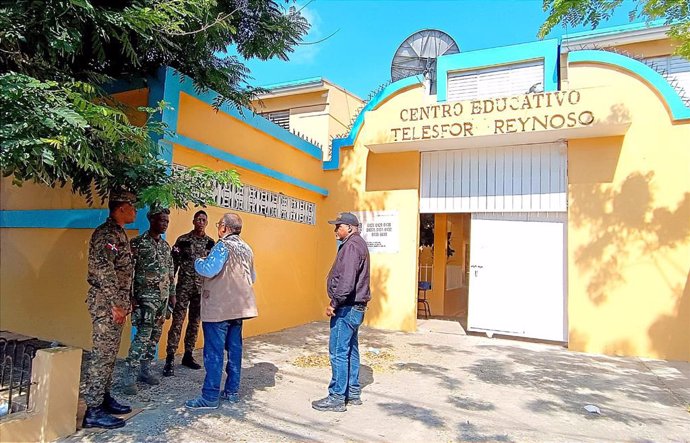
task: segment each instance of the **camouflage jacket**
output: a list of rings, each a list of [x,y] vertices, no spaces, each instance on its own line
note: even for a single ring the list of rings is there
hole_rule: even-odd
[[[88,273],[87,280],[91,287],[87,301],[102,306],[117,306],[129,311],[130,303],[130,293],[132,284],[133,272],[132,256],[128,239],[124,228],[117,224],[112,218],[108,218],[105,222],[96,229],[90,238],[88,258]]]
[[[192,231],[179,237],[172,248],[172,255],[176,273],[178,273],[178,290],[182,290],[183,287],[195,287],[200,294],[203,278],[194,270],[194,261],[198,258],[206,257],[213,247],[215,243],[208,235],[196,236]]]
[[[133,297],[138,301],[143,299],[154,300],[167,300],[174,291],[174,267],[169,244],[162,238],[157,241],[149,235],[149,230],[134,238],[130,241],[134,263],[134,276]]]

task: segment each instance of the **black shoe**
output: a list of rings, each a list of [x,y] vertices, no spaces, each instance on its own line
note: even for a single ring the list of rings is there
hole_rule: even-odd
[[[346,399],[346,404],[348,405],[352,405],[356,406],[364,404],[363,403],[361,399],[362,398],[357,397],[355,398],[350,398]]]
[[[334,398],[329,395],[322,399],[312,402],[312,408],[319,411],[342,412],[346,412],[346,406],[344,400],[338,400]]]
[[[87,408],[83,423],[83,428],[96,428],[113,429],[120,428],[125,426],[125,421],[122,419],[109,414],[104,411],[102,407],[95,407],[93,408]]]
[[[181,361],[182,365],[195,370],[201,369],[201,365],[199,364],[195,361],[191,352],[185,352]]]
[[[166,357],[166,361],[163,370],[163,376],[167,377],[172,376],[174,376],[174,355],[169,353]]]
[[[124,405],[120,403],[111,396],[109,392],[105,392],[104,399],[102,406],[103,411],[109,414],[115,414],[117,415],[128,414],[132,412],[132,408],[128,405]]]

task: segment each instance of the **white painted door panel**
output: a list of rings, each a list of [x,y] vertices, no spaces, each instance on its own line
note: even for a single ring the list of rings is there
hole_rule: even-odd
[[[470,271],[468,329],[472,331],[483,331],[557,341],[567,341],[565,308],[565,213],[548,213],[540,214],[473,214],[471,229]]]

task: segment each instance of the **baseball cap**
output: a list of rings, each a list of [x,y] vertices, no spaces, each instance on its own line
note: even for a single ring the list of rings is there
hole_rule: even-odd
[[[342,212],[338,214],[337,219],[327,222],[330,224],[345,224],[355,226],[359,226],[359,222],[356,216],[349,212]]]

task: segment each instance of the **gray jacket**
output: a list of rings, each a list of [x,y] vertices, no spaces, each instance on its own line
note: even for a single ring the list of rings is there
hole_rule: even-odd
[[[206,258],[200,258],[195,261],[195,270],[204,277],[201,301],[201,321],[206,322],[218,322],[236,319],[249,319],[258,315],[254,291],[252,286],[255,280],[253,257],[253,250],[237,235],[229,235],[218,241]]]
[[[358,233],[353,233],[340,245],[334,262],[327,278],[327,293],[331,300],[330,305],[335,308],[343,306],[358,304],[366,304],[371,299],[370,286],[370,261],[368,249],[366,243]]]

